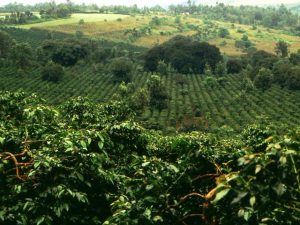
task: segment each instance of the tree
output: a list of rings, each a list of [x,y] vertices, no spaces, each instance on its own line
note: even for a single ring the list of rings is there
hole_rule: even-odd
[[[145,107],[149,105],[149,94],[147,90],[143,88],[137,91],[137,92],[133,94],[129,100],[128,104],[130,108],[134,110],[135,112],[142,113]]]
[[[125,57],[121,57],[113,59],[110,65],[110,70],[111,72],[114,76],[114,82],[121,82],[123,81],[127,83],[131,81],[131,75],[133,68],[133,64],[131,60]]]
[[[7,58],[7,57],[9,54],[9,52],[14,43],[13,39],[5,32],[0,30],[0,59],[3,58]]]
[[[58,41],[54,41],[52,40],[44,42],[42,48],[45,56],[54,62],[62,65],[63,66],[71,66],[75,65],[78,61],[78,60],[83,59],[89,54],[90,50],[90,46],[86,42],[78,40],[68,39],[69,40]]]
[[[16,65],[21,69],[25,69],[30,66],[34,57],[33,51],[29,44],[27,43],[20,43],[15,45],[11,48],[11,50],[10,57],[13,62]]]
[[[227,70],[227,72],[231,74],[235,74],[240,73],[243,68],[243,65],[241,60],[237,59],[229,59],[226,64]]]
[[[80,19],[78,23],[80,25],[84,25],[85,23],[84,19]]]
[[[265,68],[261,68],[256,76],[254,80],[254,84],[256,88],[263,90],[263,91],[269,89],[271,87],[273,79],[273,76],[271,70]]]
[[[220,76],[221,77],[227,75],[227,68],[225,63],[220,61],[216,66],[215,72],[216,76]]]
[[[278,41],[276,44],[275,49],[275,53],[279,56],[283,58],[287,57],[289,53],[289,51],[288,47],[289,47],[288,43],[285,43],[287,42],[280,40],[282,41]]]
[[[289,77],[289,75],[291,71],[292,66],[288,60],[287,59],[283,59],[281,60],[280,60],[274,64],[272,71],[274,79],[274,83],[275,82],[281,86],[281,87],[285,86],[287,77]]]
[[[149,103],[151,107],[161,110],[167,107],[168,104],[167,101],[169,98],[165,87],[161,79],[158,75],[152,75],[148,81],[147,82],[147,86],[149,93]]]
[[[224,38],[230,35],[229,31],[227,30],[229,29],[224,28],[220,28],[219,31],[219,36],[222,38]]]
[[[46,81],[50,81],[56,83],[57,83],[62,79],[64,75],[64,71],[62,66],[60,64],[52,63],[54,62],[50,62],[43,68],[42,73],[42,79]]]
[[[246,34],[244,34],[242,38],[240,40],[236,40],[235,45],[238,48],[245,49],[245,50],[253,46],[253,43],[251,42]]]
[[[264,67],[270,69],[272,69],[273,65],[278,59],[274,54],[267,52],[263,50],[260,50],[248,56],[251,60],[251,63],[254,68],[259,68]]]
[[[219,48],[215,46],[205,42],[201,42],[196,41],[189,37],[179,35],[160,45],[156,46],[145,53],[144,58],[145,62],[144,66],[146,70],[155,71],[157,70],[158,62],[161,60],[170,65],[179,72],[184,73],[203,73],[207,63],[212,69],[214,71],[217,63],[222,60]]]
[[[299,50],[295,53],[291,53],[289,58],[290,62],[294,65],[300,65],[300,50]]]
[[[286,79],[286,85],[288,89],[293,90],[300,90],[300,66],[294,66],[296,67],[292,67],[290,71],[289,75]]]

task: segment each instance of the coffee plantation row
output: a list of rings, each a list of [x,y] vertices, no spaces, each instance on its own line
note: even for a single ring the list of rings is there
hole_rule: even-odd
[[[180,75],[185,81],[183,84],[177,83],[173,75],[163,75],[161,77],[169,94],[168,108],[161,110],[148,108],[138,118],[146,126],[156,128],[173,133],[182,130],[209,130],[224,129],[237,131],[241,130],[244,126],[259,121],[271,121],[278,125],[283,124],[292,127],[299,126],[300,116],[300,104],[298,100],[300,97],[300,91],[291,91],[275,86],[264,92],[256,89],[246,92],[242,89],[243,82],[240,75],[228,75],[222,78],[222,83],[215,81],[209,85],[205,76],[201,75]],[[56,104],[63,102],[72,97],[81,96],[85,96],[96,102],[105,102],[111,99],[120,86],[112,81],[112,75],[101,71],[97,71],[89,65],[77,65],[74,67],[66,69],[66,75],[60,83],[47,82],[42,80],[40,69],[32,69],[25,72],[21,72],[11,67],[1,69],[0,77],[2,81],[0,85],[1,90],[7,90],[14,91],[21,89],[30,93],[36,93],[40,96],[46,99],[49,103]],[[133,82],[138,88],[145,87],[147,81],[150,77],[151,73],[140,72],[138,66],[133,74]]]

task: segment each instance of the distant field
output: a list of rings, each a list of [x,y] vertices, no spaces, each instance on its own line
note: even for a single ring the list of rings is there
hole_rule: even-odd
[[[175,22],[175,17],[164,15],[158,16],[164,20],[161,25],[151,27],[151,34],[143,34],[133,38],[132,35],[128,30],[140,30],[150,26],[151,20],[154,16],[133,16],[114,14],[81,14],[73,14],[71,18],[51,21],[41,23],[17,26],[19,28],[29,29],[30,28],[37,28],[66,33],[73,34],[80,30],[86,36],[98,38],[105,38],[109,40],[126,42],[140,46],[149,47],[162,43],[179,34],[188,36],[197,34],[197,30],[191,26],[200,27],[206,26],[203,20],[189,16],[181,16],[180,25]],[[251,42],[254,43],[256,48],[265,50],[270,52],[274,52],[275,43],[280,40],[288,42],[290,46],[290,52],[296,52],[300,47],[300,37],[293,36],[285,34],[278,30],[269,29],[262,27],[258,27],[254,30],[251,26],[235,24],[233,28],[231,23],[213,21],[215,27],[213,29],[214,35],[205,39],[207,41],[218,46],[223,54],[231,56],[237,56],[243,54],[242,50],[235,47],[235,41],[241,39],[243,34],[247,34]],[[230,31],[230,36],[226,38],[220,38],[216,35],[217,29],[222,27],[226,28]],[[80,19],[84,19],[84,24],[80,25],[78,23]],[[237,32],[241,29],[245,33]]]
[[[73,34],[78,30],[83,32],[87,36],[105,38],[116,41],[129,41],[130,38],[125,32],[130,29],[141,29],[149,24],[153,16],[133,16],[114,14],[73,14],[71,18],[57,20],[34,24],[15,26],[23,29],[38,28]],[[252,41],[258,49],[263,49],[270,52],[274,52],[275,43],[280,40],[284,40],[290,44],[290,51],[294,52],[300,49],[300,38],[284,34],[277,30],[269,29],[262,27],[258,27],[253,30],[251,26],[236,24],[233,29],[231,23],[221,22],[216,22],[217,26],[227,28],[230,33],[230,37],[226,38],[213,37],[208,39],[209,42],[216,45],[220,48],[221,52],[227,55],[239,55],[243,54],[242,50],[235,48],[235,41],[241,38],[243,34],[247,34],[250,41]],[[194,35],[197,31],[186,28],[180,31],[178,30],[178,26],[175,22],[175,18],[170,16],[159,16],[166,19],[160,26],[153,27],[151,34],[143,35],[136,38],[130,42],[139,46],[150,47],[158,43],[162,43],[179,34],[186,35]],[[187,16],[181,17],[181,24],[185,27],[192,23],[195,26],[203,26],[203,20]],[[82,25],[78,25],[79,19],[83,19],[85,23]],[[245,33],[239,33],[237,29],[244,30]]]
[[[123,18],[121,19],[128,17],[128,15],[110,14],[89,14],[77,13],[72,15],[70,18],[65,19],[61,19],[34,24],[20,25],[15,27],[26,29],[31,29],[29,28],[35,27],[48,29],[57,30],[53,27],[64,25],[67,25],[78,24],[79,20],[83,19],[85,23],[90,23],[102,21],[106,20],[109,21],[117,20],[119,18]]]
[[[9,15],[9,13],[0,13],[0,19],[5,18],[6,15]]]

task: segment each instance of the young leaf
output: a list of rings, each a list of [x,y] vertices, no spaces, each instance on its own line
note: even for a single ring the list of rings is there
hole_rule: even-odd
[[[256,197],[254,196],[252,196],[249,201],[251,206],[253,207],[256,201]]]
[[[214,205],[216,203],[226,196],[230,190],[228,187],[227,189],[225,189],[217,193],[215,198],[212,202]]]

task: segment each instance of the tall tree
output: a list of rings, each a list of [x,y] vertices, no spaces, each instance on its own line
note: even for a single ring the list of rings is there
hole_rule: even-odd
[[[179,72],[184,73],[203,73],[207,63],[214,71],[217,63],[222,60],[219,48],[215,46],[205,42],[201,42],[196,41],[189,37],[178,35],[166,42],[149,50],[145,55],[144,60],[145,58],[145,69],[152,71],[157,71],[158,62],[162,59],[165,63],[169,64]]]
[[[112,73],[114,76],[114,81],[117,82],[122,82],[122,81],[127,83],[130,82],[131,78],[131,74],[133,69],[133,64],[131,60],[125,57],[114,58],[110,66],[110,69]]]
[[[165,87],[159,75],[152,75],[148,81],[147,82],[147,86],[149,93],[149,102],[151,107],[156,108],[160,110],[166,108],[168,104],[167,102],[168,98],[169,98]]]
[[[0,59],[2,58],[6,58],[8,56],[10,49],[14,43],[13,39],[5,32],[4,31],[0,31]]]
[[[280,40],[282,41],[278,41],[276,44],[275,49],[275,53],[279,56],[283,58],[288,56],[289,52],[288,43],[285,43],[287,42]]]
[[[34,57],[33,51],[29,44],[27,43],[19,43],[21,44],[17,44],[12,47],[10,57],[13,62],[18,67],[21,69],[25,69],[30,66]]]

